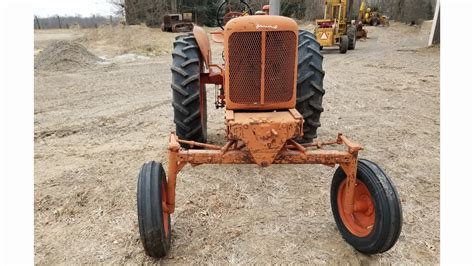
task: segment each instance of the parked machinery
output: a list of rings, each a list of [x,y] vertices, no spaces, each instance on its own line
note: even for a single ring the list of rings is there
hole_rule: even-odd
[[[374,26],[380,25],[385,26],[389,26],[389,19],[388,17],[384,15],[375,8],[366,7],[366,1],[364,0],[361,3],[359,13],[359,20],[364,24]]]
[[[324,15],[323,19],[316,19],[315,23],[316,27],[314,33],[321,47],[328,47],[339,46],[340,53],[345,53],[349,50],[355,49],[356,43],[356,27],[348,22],[348,16],[351,12],[352,4],[353,0],[349,0],[349,7],[347,4],[347,0],[325,0],[324,5]],[[346,11],[348,7],[350,11]]]
[[[192,31],[194,26],[192,22],[192,13],[185,13],[181,14],[168,14],[163,17],[163,22],[161,25],[161,30],[165,32],[188,32]]]

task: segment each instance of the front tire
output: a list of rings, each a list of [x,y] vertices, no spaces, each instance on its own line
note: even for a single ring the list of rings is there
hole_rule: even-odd
[[[172,80],[171,85],[173,97],[172,105],[174,110],[174,120],[176,127],[176,134],[180,139],[189,140],[200,142],[207,142],[207,108],[206,95],[204,86],[200,84],[200,75],[203,64],[198,45],[196,40],[193,34],[189,34],[178,37],[174,44],[174,49],[172,53],[173,60],[171,69],[172,75]]]
[[[325,73],[322,67],[323,57],[320,51],[322,47],[317,41],[312,33],[304,30],[300,30],[298,38],[298,69],[296,110],[303,116],[304,120],[303,130],[304,134],[302,138],[297,141],[304,143],[312,142],[317,136],[317,129],[321,126],[320,119],[321,114],[324,110],[322,106],[322,102],[325,91],[323,88],[323,81]]]
[[[334,175],[331,186],[331,204],[333,215],[339,230],[344,239],[357,250],[363,253],[368,254],[382,253],[390,249],[395,244],[399,237],[402,226],[402,211],[400,201],[396,189],[389,177],[374,163],[368,160],[362,159],[358,161],[357,172],[357,181],[354,196],[354,212],[350,214],[344,213],[343,206],[345,194],[346,175],[340,166],[337,170]]]
[[[138,222],[141,241],[147,255],[156,258],[161,258],[166,256],[171,246],[171,221],[170,214],[164,211],[162,205],[166,201],[167,189],[166,174],[161,164],[152,161],[143,165],[138,176],[137,195],[137,204]]]
[[[341,36],[340,45],[340,50],[339,48],[340,53],[345,54],[347,51],[349,47],[349,39],[347,35],[343,35]]]

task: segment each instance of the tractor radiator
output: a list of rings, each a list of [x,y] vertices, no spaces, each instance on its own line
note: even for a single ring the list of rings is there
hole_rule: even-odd
[[[229,68],[229,92],[230,100],[235,103],[242,104],[264,105],[290,101],[292,99],[295,79],[294,66],[295,68],[295,51],[297,43],[297,37],[294,32],[288,31],[260,31],[258,32],[235,32],[229,38],[229,56],[228,60]]]

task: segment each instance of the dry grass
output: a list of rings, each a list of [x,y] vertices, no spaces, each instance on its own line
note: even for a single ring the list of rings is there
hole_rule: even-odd
[[[114,54],[135,53],[150,56],[157,56],[171,53],[173,38],[165,35],[177,35],[173,33],[164,33],[158,28],[150,28],[142,25],[132,26],[114,26],[107,25],[94,29],[81,29],[83,36],[79,40],[80,42],[93,49],[100,50],[105,50],[109,53]]]

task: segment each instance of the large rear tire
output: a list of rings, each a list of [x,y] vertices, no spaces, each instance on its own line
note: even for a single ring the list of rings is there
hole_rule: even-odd
[[[300,29],[298,39],[298,71],[296,108],[304,118],[304,124],[303,126],[304,136],[297,140],[302,143],[312,142],[317,136],[317,130],[321,125],[320,120],[320,116],[323,111],[322,102],[323,96],[326,92],[323,88],[323,80],[325,73],[323,70],[322,65],[323,57],[320,51],[321,47],[311,32]]]
[[[346,175],[340,166],[337,170],[334,175],[331,186],[331,204],[332,210],[338,229],[345,240],[356,249],[361,252],[367,254],[372,254],[385,252],[394,246],[398,239],[402,228],[402,210],[398,194],[394,185],[388,176],[383,172],[381,168],[374,163],[368,160],[360,159],[358,162],[356,187],[354,193],[354,213],[346,214],[343,209],[343,204],[346,193]]]
[[[156,258],[161,258],[167,255],[171,245],[171,221],[170,214],[164,211],[162,206],[166,198],[167,189],[166,174],[161,164],[152,161],[143,165],[138,176],[137,195],[137,209],[140,238],[147,255]]]
[[[354,26],[350,26],[347,30],[347,35],[349,40],[348,49],[349,50],[353,50],[355,49],[357,37],[356,36],[356,28]]]
[[[189,140],[200,142],[207,142],[207,108],[205,88],[200,83],[200,75],[203,64],[198,45],[193,34],[178,36],[174,44],[174,49],[172,53],[173,60],[171,69],[172,75],[172,80],[171,85],[173,97],[172,105],[174,110],[174,121],[176,125],[176,134],[180,139]]]

